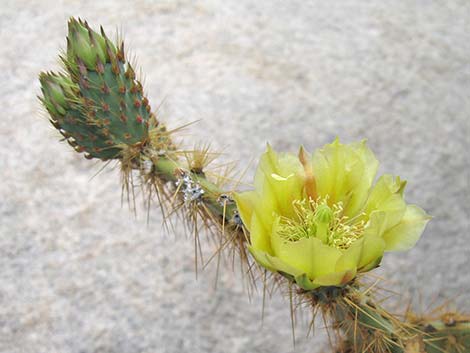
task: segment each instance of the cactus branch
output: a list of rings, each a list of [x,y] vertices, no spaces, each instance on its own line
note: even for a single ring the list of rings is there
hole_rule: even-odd
[[[324,316],[333,322],[333,327],[339,329],[342,338],[335,352],[341,353],[358,352],[384,353],[461,353],[470,351],[470,318],[461,316],[454,313],[443,313],[440,319],[434,320],[421,319],[419,323],[403,321],[383,308],[376,300],[373,291],[361,291],[360,286],[348,286],[335,296],[327,296],[321,302],[315,294],[313,305],[320,305]]]
[[[230,193],[206,175],[205,166],[213,159],[208,157],[208,146],[198,151],[184,163],[182,156],[188,158],[188,154],[179,150],[172,140],[172,135],[153,113],[142,87],[125,55],[123,42],[110,42],[102,29],[99,33],[91,29],[86,22],[72,18],[69,22],[67,49],[62,58],[64,71],[60,74],[49,72],[40,74],[42,95],[40,99],[50,116],[50,122],[76,151],[90,158],[119,161],[124,175],[124,188],[132,187],[132,174],[136,171],[149,189],[164,193],[164,197],[159,197],[161,203],[167,202],[175,210],[188,210],[182,216],[189,222],[203,222],[208,228],[215,227],[214,235],[218,244],[226,244],[229,240],[237,247],[242,263],[251,270],[253,261],[248,255],[249,235],[244,228],[235,203]],[[357,282],[343,287],[323,287],[313,290],[295,289],[296,285],[286,274],[274,273],[273,279],[283,284],[287,281],[292,300],[292,290],[296,290],[300,298],[308,303],[314,313],[321,311],[325,319],[332,323],[339,345],[336,351],[343,353],[459,353],[470,352],[470,318],[456,313],[445,313],[437,318],[402,319],[386,311],[375,301],[373,291],[360,289],[365,287]],[[308,194],[317,195],[312,181]],[[306,159],[301,149],[301,161]],[[230,229],[228,238],[225,229]],[[330,216],[328,212],[321,217]]]

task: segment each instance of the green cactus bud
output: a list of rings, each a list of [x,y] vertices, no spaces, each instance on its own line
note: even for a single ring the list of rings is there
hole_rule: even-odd
[[[49,91],[48,93],[50,94],[52,99],[60,105],[65,107],[66,103],[64,92],[59,82],[56,82],[59,80],[52,80],[50,81],[46,81]],[[53,75],[52,78],[56,78]]]
[[[89,42],[87,29],[74,19],[69,20],[69,26],[67,48],[67,56],[69,60],[72,58],[83,61],[90,68],[94,67],[95,63],[96,56],[92,52],[91,44]]]
[[[67,58],[69,60],[81,60],[89,69],[93,69],[95,66],[98,57],[102,61],[106,61],[105,43],[105,39],[89,27],[87,23],[82,21],[71,18],[69,21],[68,35]]]
[[[67,101],[67,97],[73,97],[71,91],[73,84],[70,79],[62,75],[58,75],[53,73],[41,73],[40,78],[41,88],[43,95],[42,101],[46,108],[53,117],[66,115],[66,110],[70,108],[69,104]]]
[[[106,61],[106,42],[105,38],[94,31],[88,26],[87,22],[85,22],[86,27],[88,31],[90,43],[91,43],[91,47],[95,50],[96,50],[96,57],[100,59],[102,61]]]

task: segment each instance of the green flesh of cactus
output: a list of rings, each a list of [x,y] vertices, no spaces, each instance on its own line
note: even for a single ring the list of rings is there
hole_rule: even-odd
[[[150,109],[147,98],[143,94],[142,84],[135,78],[133,67],[125,60],[123,43],[113,44],[106,36],[102,29],[100,34],[90,29],[87,23],[71,19],[69,23],[69,31],[67,39],[67,54],[62,58],[67,74],[41,73],[40,79],[43,96],[41,100],[51,116],[52,123],[78,152],[86,152],[88,158],[99,158],[104,160],[121,158],[123,149],[132,146],[139,148],[145,145],[149,137],[149,127],[156,126],[157,122]]]

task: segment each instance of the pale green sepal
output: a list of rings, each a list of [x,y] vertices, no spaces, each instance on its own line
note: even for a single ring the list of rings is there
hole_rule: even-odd
[[[358,272],[367,272],[373,269],[378,267],[380,264],[383,257],[384,256],[380,256],[380,257],[361,268],[358,269]]]
[[[313,280],[313,284],[317,286],[342,286],[350,281],[354,278],[356,274],[356,269],[339,272],[336,272],[323,275],[318,277]]]
[[[308,278],[307,274],[303,274],[295,277],[295,281],[297,284],[299,286],[305,290],[310,291],[308,290],[313,290],[319,287],[320,286],[319,284],[315,284]]]

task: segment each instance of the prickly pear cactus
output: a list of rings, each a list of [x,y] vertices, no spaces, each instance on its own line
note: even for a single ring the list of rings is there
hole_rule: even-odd
[[[42,95],[40,99],[50,116],[49,120],[76,152],[85,152],[85,157],[119,161],[124,175],[123,189],[133,187],[132,176],[138,174],[149,203],[156,194],[164,215],[178,213],[193,232],[197,270],[200,228],[205,228],[218,246],[217,257],[227,248],[232,258],[237,254],[248,278],[253,281],[262,276],[265,293],[268,280],[272,279],[275,285],[288,290],[293,324],[295,320],[294,308],[321,313],[336,344],[335,353],[457,353],[470,352],[470,318],[460,313],[445,312],[437,317],[412,315],[410,310],[404,319],[382,308],[373,287],[363,283],[359,273],[373,270],[381,260],[385,246],[374,228],[369,227],[370,237],[366,243],[363,232],[365,227],[371,225],[361,219],[367,214],[363,212],[354,217],[359,223],[353,224],[343,216],[342,200],[354,195],[365,195],[369,172],[358,172],[358,166],[369,164],[374,171],[376,163],[372,153],[361,143],[347,148],[336,142],[327,149],[334,152],[334,158],[321,158],[324,149],[312,155],[318,157],[316,167],[311,167],[302,148],[298,157],[282,154],[278,156],[269,148],[261,160],[255,183],[259,189],[240,194],[227,187],[228,174],[211,172],[208,167],[215,157],[208,147],[182,150],[172,143],[170,131],[156,119],[133,68],[126,58],[123,41],[110,41],[101,27],[100,33],[91,29],[86,21],[72,19],[68,22],[67,50],[61,57],[64,71],[60,73],[46,72],[40,74]],[[388,240],[394,240],[389,247],[397,246],[404,237],[409,246],[413,245],[423,230],[428,217],[416,207],[407,208],[402,198],[404,184],[398,179],[384,178],[375,199],[384,203],[381,213],[376,213],[375,221],[385,222],[385,211],[392,210],[392,218],[397,218],[397,209],[403,220],[402,227],[388,233]],[[341,190],[348,195],[335,205],[327,204],[334,199],[329,193],[322,200],[317,194],[323,185],[335,197]],[[281,224],[281,217],[274,217],[297,204],[290,223]],[[274,245],[285,250],[278,252],[283,259],[273,256]],[[337,245],[326,246],[326,239],[342,240]],[[348,193],[353,185],[360,187],[353,193]],[[307,276],[307,272],[316,278],[315,284]],[[304,204],[295,202],[306,196]],[[355,172],[345,171],[353,165]],[[352,174],[359,180],[351,182]],[[387,203],[394,199],[392,207]],[[239,184],[229,184],[234,188]]]
[[[107,37],[102,28],[100,33],[94,32],[86,22],[72,18],[69,22],[66,54],[61,58],[68,75],[42,72],[40,79],[43,96],[41,100],[51,116],[51,122],[74,148],[78,152],[85,152],[87,158],[99,158],[103,160],[122,158],[129,150],[142,150],[149,142],[149,129],[157,128],[158,122],[152,113],[148,100],[144,95],[142,85],[137,79],[133,67],[126,59],[123,41],[114,43]]]

